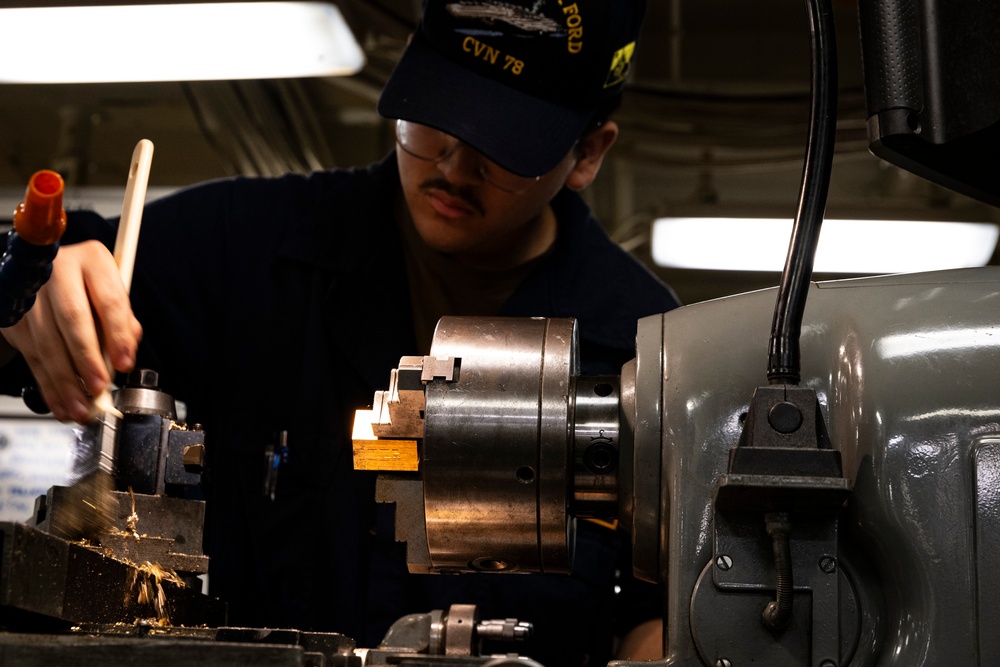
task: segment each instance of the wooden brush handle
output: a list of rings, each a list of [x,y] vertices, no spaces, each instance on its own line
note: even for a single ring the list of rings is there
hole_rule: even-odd
[[[141,221],[154,146],[151,141],[142,138],[133,151],[119,225],[114,250],[114,256],[126,293],[130,290]],[[121,413],[115,407],[109,391],[106,390],[94,398],[93,407],[96,414],[111,414],[121,418]],[[115,373],[109,358],[105,353],[105,362],[112,377]]]
[[[130,288],[141,220],[154,146],[150,140],[142,139],[136,145],[132,157],[114,250],[114,257],[127,292]]]

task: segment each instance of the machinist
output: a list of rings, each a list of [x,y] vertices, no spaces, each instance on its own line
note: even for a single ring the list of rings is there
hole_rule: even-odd
[[[29,314],[2,336],[19,354],[3,369],[2,390],[16,394],[32,377],[56,419],[86,422],[92,399],[111,383],[102,349],[120,373],[138,365],[158,370],[162,388],[187,405],[188,420],[204,425],[209,460],[204,485],[211,592],[229,603],[229,625],[338,631],[374,647],[390,623],[405,614],[446,607],[453,602],[477,603],[485,617],[515,617],[535,623],[531,643],[509,647],[549,666],[602,664],[612,657],[615,638],[660,614],[661,598],[629,579],[628,538],[589,522],[580,527],[572,576],[408,576],[403,546],[393,540],[391,507],[375,506],[373,476],[351,469],[351,421],[355,409],[367,405],[403,355],[426,354],[435,324],[442,315],[573,316],[579,323],[583,375],[614,374],[635,354],[636,319],[679,305],[671,290],[607,238],[578,192],[592,183],[620,130],[612,119],[635,53],[645,0],[545,0],[463,3],[426,0],[422,20],[380,97],[377,110],[395,126],[396,150],[369,167],[269,178],[230,178],[196,185],[146,206],[130,297],[123,288],[110,251],[117,223],[88,212],[73,212],[51,276]],[[267,485],[266,468],[278,462],[277,476]]]

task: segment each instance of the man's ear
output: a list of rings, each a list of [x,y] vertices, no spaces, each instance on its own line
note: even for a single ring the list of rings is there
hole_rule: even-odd
[[[574,149],[577,153],[577,158],[573,169],[567,177],[566,185],[569,189],[579,191],[589,186],[597,176],[605,156],[616,140],[619,132],[619,126],[613,121],[607,121],[587,134]]]

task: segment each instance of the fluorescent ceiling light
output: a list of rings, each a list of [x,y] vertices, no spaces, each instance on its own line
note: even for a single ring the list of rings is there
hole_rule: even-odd
[[[977,223],[827,219],[823,223],[814,263],[815,272],[862,274],[910,272],[986,265],[994,253],[1000,233],[1000,228],[990,223]],[[661,218],[654,221],[652,233],[652,257],[658,266],[697,269],[744,271],[781,271],[784,266],[793,224],[791,220],[760,218]]]
[[[0,83],[74,83],[256,79],[350,75],[364,67],[365,56],[336,6],[322,2],[242,2],[163,5],[94,6],[0,9],[0,24],[4,30],[0,43]]]

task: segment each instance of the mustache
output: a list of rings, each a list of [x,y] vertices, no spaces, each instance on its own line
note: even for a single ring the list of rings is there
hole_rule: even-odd
[[[484,208],[472,187],[458,186],[445,179],[432,177],[425,180],[418,186],[421,191],[436,190],[440,191],[451,197],[461,200],[480,215],[484,215]]]

